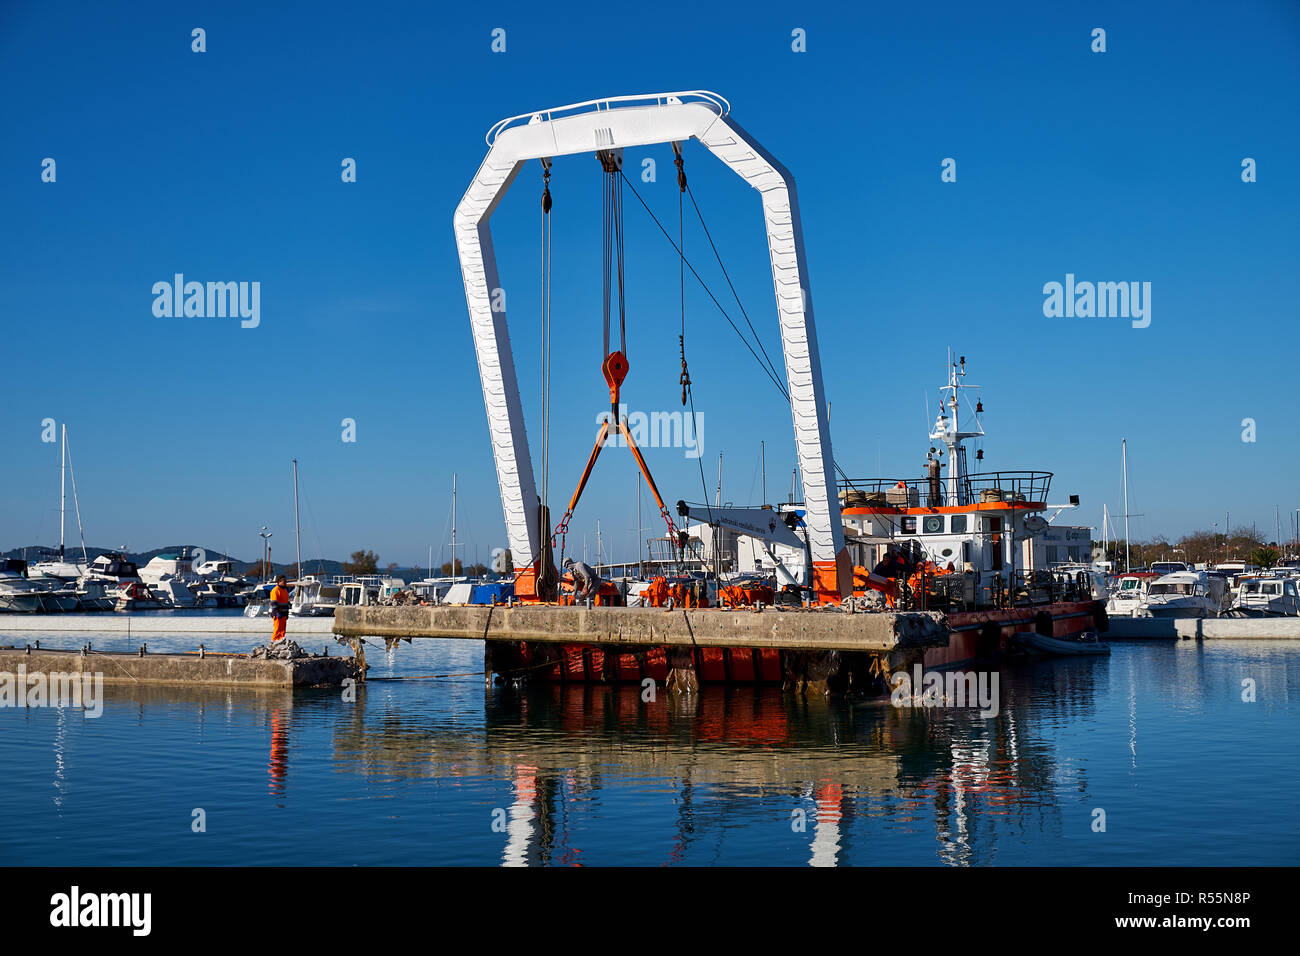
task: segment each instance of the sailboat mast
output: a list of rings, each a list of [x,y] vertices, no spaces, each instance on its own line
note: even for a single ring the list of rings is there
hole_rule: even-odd
[[[1102,562],[1104,563],[1107,559],[1108,550],[1107,546],[1108,542],[1107,535],[1108,507],[1104,502],[1103,505],[1102,538]]]
[[[1122,460],[1125,531],[1125,572],[1131,569],[1130,555],[1129,512],[1126,451],[1126,437],[1122,441]]]
[[[67,445],[66,436],[66,422],[62,427],[61,458],[61,498],[60,521],[60,535],[59,558],[60,562],[64,561],[65,548],[66,486]]]
[[[75,477],[75,468],[71,461],[70,453],[66,446],[66,425],[63,432],[64,441],[64,452],[70,474],[74,500],[74,511],[76,515],[83,558],[83,565],[81,573],[84,573],[89,564],[85,543],[84,527],[80,516],[79,501]]]
[[[454,581],[456,575],[456,519],[457,497],[457,476],[454,472],[453,477],[452,529],[451,534],[451,573]]]
[[[293,467],[294,500],[295,522],[295,529],[296,567],[295,579],[301,579],[301,558],[299,516],[298,485],[298,467],[297,458],[292,459]]]

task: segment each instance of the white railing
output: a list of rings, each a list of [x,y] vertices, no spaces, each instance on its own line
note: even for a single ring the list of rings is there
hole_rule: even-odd
[[[532,125],[582,113],[607,111],[618,108],[672,105],[692,102],[710,105],[719,116],[726,116],[730,110],[730,104],[723,96],[709,91],[696,90],[655,94],[632,95],[591,100],[550,109],[522,114],[501,120],[492,126],[484,138],[490,147],[498,135],[506,129],[519,125]]]

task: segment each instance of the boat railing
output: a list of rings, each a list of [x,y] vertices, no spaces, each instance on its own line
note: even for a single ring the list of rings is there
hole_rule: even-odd
[[[949,500],[947,480],[941,477],[936,483],[927,477],[902,479],[875,478],[867,479],[842,478],[839,483],[839,500],[842,508],[868,508],[879,507],[902,508],[933,507],[997,503],[1025,504],[1046,502],[1052,476],[1051,472],[1035,471],[1000,471],[965,475],[962,481],[957,502]]]

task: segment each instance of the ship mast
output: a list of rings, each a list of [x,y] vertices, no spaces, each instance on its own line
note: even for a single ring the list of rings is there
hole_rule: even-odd
[[[295,525],[296,570],[295,579],[301,579],[301,554],[300,541],[298,487],[298,467],[297,458],[292,459],[293,469]]]
[[[1126,438],[1122,438],[1122,462],[1125,529],[1125,571],[1127,572],[1131,569],[1130,554],[1129,509],[1128,494],[1127,471]]]
[[[61,462],[61,493],[59,561],[63,563],[65,554],[65,527],[66,505],[66,471],[67,459],[66,436],[66,422],[62,425]]]
[[[934,441],[940,441],[946,446],[949,456],[946,501],[951,504],[968,504],[962,491],[966,488],[967,469],[963,443],[965,439],[982,437],[984,433],[977,418],[973,431],[960,431],[960,391],[965,388],[978,388],[978,386],[968,386],[961,383],[966,373],[964,356],[960,357],[959,363],[953,363],[950,351],[949,356],[949,383],[940,389],[943,396],[939,415],[929,437]]]

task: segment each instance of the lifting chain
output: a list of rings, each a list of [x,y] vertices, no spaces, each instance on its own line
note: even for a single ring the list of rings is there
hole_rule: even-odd
[[[684,349],[684,335],[679,335],[679,342],[681,353],[681,367],[680,384],[682,389],[681,396],[681,405],[686,406],[688,397],[688,390],[691,385],[691,381],[688,370]]]

